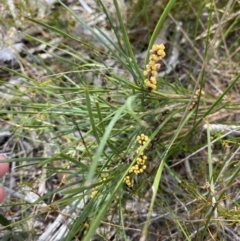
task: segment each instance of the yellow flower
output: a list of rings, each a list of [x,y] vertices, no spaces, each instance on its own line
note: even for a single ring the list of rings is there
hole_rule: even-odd
[[[98,191],[98,187],[94,187],[92,191],[90,196],[92,197],[90,198],[94,198]]]
[[[138,175],[142,173],[146,170],[147,166],[145,165],[146,159],[147,161],[147,157],[142,151],[140,154],[140,150],[141,150],[143,145],[145,145],[148,140],[148,136],[142,133],[136,137],[136,140],[140,145],[137,149],[136,151],[139,155],[136,160],[136,164],[132,166],[131,167],[128,172],[128,175],[124,178],[123,182],[129,187],[133,187],[134,183],[133,179],[131,179],[131,176],[136,175]]]
[[[150,51],[149,63],[146,65],[146,69],[143,73],[143,75],[148,77],[149,78],[144,81],[145,85],[145,87],[150,91],[151,91],[155,90],[157,86],[157,82],[155,77],[157,76],[157,71],[160,67],[161,65],[158,63],[156,63],[166,56],[165,51],[164,52],[165,46],[162,44],[159,45],[153,45],[152,49]]]
[[[137,140],[140,145],[144,145],[148,139],[148,136],[147,136],[143,134],[137,136]]]
[[[124,183],[125,182],[127,186],[132,187],[133,187],[133,183],[134,185],[133,180],[130,179],[130,176],[126,176],[124,179]]]

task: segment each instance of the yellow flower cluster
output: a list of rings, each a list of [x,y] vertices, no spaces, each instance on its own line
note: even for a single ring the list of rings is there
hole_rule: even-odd
[[[133,187],[134,183],[133,179],[130,178],[130,176],[126,176],[124,179],[125,184],[129,187]]]
[[[164,48],[165,50],[165,46],[162,44],[158,45],[153,45],[152,49],[150,51],[149,63],[146,65],[146,69],[143,73],[145,77],[147,77],[144,82],[145,83],[145,87],[150,91],[152,91],[156,89],[157,85],[156,77],[157,75],[157,71],[160,67],[161,66],[158,62],[164,58],[166,54],[165,53]]]
[[[93,198],[95,197],[98,192],[98,190],[100,186],[97,186],[92,189],[90,197]],[[101,182],[105,182],[107,180],[108,174],[105,174],[101,176],[100,179]],[[101,184],[104,185],[104,184],[105,183]]]
[[[142,146],[147,142],[148,138],[149,137],[143,134],[142,134],[138,136],[137,135],[137,140],[140,145]]]
[[[194,99],[198,100],[197,99],[201,96],[204,96],[205,94],[205,92],[203,90],[197,89],[194,95]],[[195,101],[193,101],[189,108],[190,111],[194,109],[197,104],[197,102]]]
[[[93,190],[91,192],[91,193],[90,197],[93,198],[94,198],[98,191],[98,187],[97,187],[93,188]]]
[[[142,151],[136,161],[136,164],[131,167],[128,174],[124,179],[124,183],[125,182],[127,186],[132,187],[133,187],[134,181],[133,183],[133,179],[130,178],[131,173],[132,174],[137,175],[143,173],[146,168],[145,161],[146,163],[147,157]],[[140,150],[145,143],[147,142],[148,138],[148,136],[142,134],[138,136],[137,137],[137,141],[140,145],[137,150],[136,152],[139,154]]]

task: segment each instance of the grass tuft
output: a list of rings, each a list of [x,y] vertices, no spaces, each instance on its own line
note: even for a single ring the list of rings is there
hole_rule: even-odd
[[[239,141],[238,109],[239,79],[239,37],[238,33],[239,9],[236,1],[205,3],[201,1],[162,1],[161,7],[157,1],[128,1],[127,5],[122,1],[85,1],[78,3],[59,0],[40,10],[22,0],[18,4],[8,0],[2,7],[9,14],[1,16],[3,24],[0,42],[0,84],[2,136],[0,140],[1,151],[7,154],[11,169],[3,184],[8,195],[1,208],[0,221],[3,228],[0,234],[1,240],[15,239],[18,232],[21,240],[84,240],[235,240],[239,239],[237,228],[239,220],[239,202],[238,179],[240,168],[238,161]],[[1,60],[1,54],[11,50],[11,61]],[[20,18],[22,39],[15,36]],[[7,31],[14,26],[15,31]]]

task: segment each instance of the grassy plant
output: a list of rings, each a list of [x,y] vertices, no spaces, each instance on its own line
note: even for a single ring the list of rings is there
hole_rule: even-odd
[[[31,230],[30,221],[46,218],[45,224],[52,221],[50,216],[62,215],[66,230],[62,234],[62,240],[133,240],[134,232],[138,240],[232,240],[238,236],[235,228],[239,218],[238,174],[240,170],[238,162],[238,126],[236,120],[238,113],[238,99],[234,96],[238,94],[240,73],[236,70],[240,52],[236,50],[239,39],[237,35],[239,17],[234,18],[238,9],[236,1],[230,1],[226,4],[211,2],[205,5],[196,1],[169,1],[159,8],[161,15],[153,14],[154,20],[149,13],[155,1],[137,1],[144,4],[141,14],[137,5],[132,8],[132,18],[141,22],[147,18],[148,25],[147,44],[142,67],[135,56],[142,50],[135,47],[139,37],[135,36],[130,39],[118,0],[111,3],[115,10],[114,18],[105,1],[99,1],[99,6],[112,30],[109,35],[101,26],[91,25],[68,6],[59,0],[57,7],[66,17],[65,24],[58,17],[46,21],[28,17],[26,23],[42,30],[42,36],[34,36],[25,31],[24,39],[31,45],[45,45],[40,57],[24,48],[24,56],[20,61],[21,69],[15,70],[2,66],[3,70],[18,78],[21,82],[21,87],[5,83],[9,97],[3,99],[0,113],[4,122],[9,124],[13,138],[6,149],[13,158],[8,161],[14,163],[20,175],[19,187],[27,187],[38,196],[31,203],[21,199],[22,218],[18,221],[14,220],[6,224],[4,218],[0,217],[1,223],[13,230]],[[168,74],[160,77],[144,72],[150,62],[158,40],[166,23],[167,27],[165,43],[166,57],[157,59],[160,63],[154,71],[167,71],[171,61],[175,56],[174,51],[178,51],[177,64]],[[91,39],[80,38],[71,31],[73,23],[91,33]],[[41,171],[41,175],[35,179],[29,174],[20,173],[33,168]],[[43,193],[38,187],[43,183],[53,183],[54,188]],[[4,206],[6,210],[19,204],[19,200],[8,201]],[[45,230],[40,233],[31,233],[31,239],[38,240]],[[145,84],[148,77],[154,77],[154,87]],[[129,24],[131,28],[138,28],[136,20],[133,26]],[[31,63],[26,62],[27,57],[31,59]],[[60,182],[55,184],[56,176]]]

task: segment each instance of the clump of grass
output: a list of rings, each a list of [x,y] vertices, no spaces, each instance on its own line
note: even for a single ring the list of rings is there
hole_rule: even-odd
[[[113,232],[116,240],[127,240],[132,231],[137,232],[138,240],[156,240],[165,237],[188,240],[213,238],[218,239],[224,234],[226,238],[233,238],[238,234],[232,234],[239,217],[238,196],[234,194],[240,169],[236,160],[238,136],[230,136],[211,125],[214,121],[221,122],[228,129],[227,123],[231,122],[231,134],[239,131],[233,120],[216,118],[220,113],[237,113],[238,101],[230,98],[228,94],[238,81],[240,76],[234,72],[228,85],[223,88],[212,82],[215,78],[215,72],[210,69],[211,60],[218,60],[216,66],[220,65],[221,59],[213,58],[223,46],[227,53],[231,49],[225,45],[228,34],[236,25],[235,21],[230,22],[225,18],[229,25],[219,28],[215,36],[211,29],[215,20],[214,13],[219,15],[220,9],[213,3],[205,9],[200,2],[197,9],[190,3],[188,7],[195,10],[194,20],[191,26],[186,20],[181,27],[179,16],[175,11],[180,7],[171,0],[165,5],[161,17],[153,20],[147,15],[150,21],[157,21],[155,28],[151,31],[145,56],[145,70],[140,68],[133,51],[117,1],[113,1],[117,20],[116,25],[103,1],[99,1],[115,35],[116,41],[100,28],[91,26],[63,3],[59,0],[59,7],[90,33],[95,40],[91,43],[79,39],[47,22],[29,18],[30,23],[42,29],[45,37],[24,36],[27,40],[47,46],[46,53],[51,55],[48,61],[38,57],[25,50],[25,55],[36,61],[29,66],[33,69],[41,68],[43,74],[39,79],[25,72],[8,69],[11,74],[20,77],[24,88],[9,88],[10,93],[16,97],[3,100],[4,109],[0,112],[5,115],[5,122],[11,123],[10,131],[16,139],[11,141],[11,149],[19,152],[14,160],[21,171],[34,165],[42,170],[41,177],[48,182],[57,177],[60,181],[52,190],[42,193],[34,188],[35,180],[21,176],[20,186],[28,186],[40,197],[32,203],[24,203],[20,209],[24,214],[19,222],[11,221],[8,227],[13,230],[23,224],[26,230],[31,229],[28,221],[37,218],[33,208],[37,203],[41,207],[38,215],[41,219],[47,213],[63,219],[62,223],[69,224],[55,230],[63,230],[60,238],[67,240],[90,240],[94,237],[99,240],[109,240]],[[174,56],[174,50],[165,56],[165,51],[177,49],[180,53],[178,67],[167,76],[159,77],[160,63],[167,61],[168,55]],[[167,47],[156,41],[168,15],[178,30],[169,29]],[[62,37],[62,41],[54,52],[54,44],[49,41],[48,36]],[[231,2],[225,6],[234,15],[235,3]],[[178,33],[173,31],[181,31],[182,42],[175,39]],[[47,233],[51,233],[49,229],[38,235],[42,238]],[[208,19],[205,26],[203,20],[207,10]],[[30,147],[22,156],[21,148]],[[200,32],[205,34],[204,40],[196,41],[201,37]],[[216,46],[216,36],[223,36]],[[144,202],[144,208],[134,208]],[[15,205],[14,200],[4,207]],[[39,157],[31,157],[36,150]],[[215,94],[209,86],[218,90]],[[139,145],[136,153],[136,137]],[[235,66],[230,54],[231,64]],[[186,84],[181,80],[187,78]],[[205,50],[200,51],[203,45]],[[113,67],[112,62],[118,65]]]

